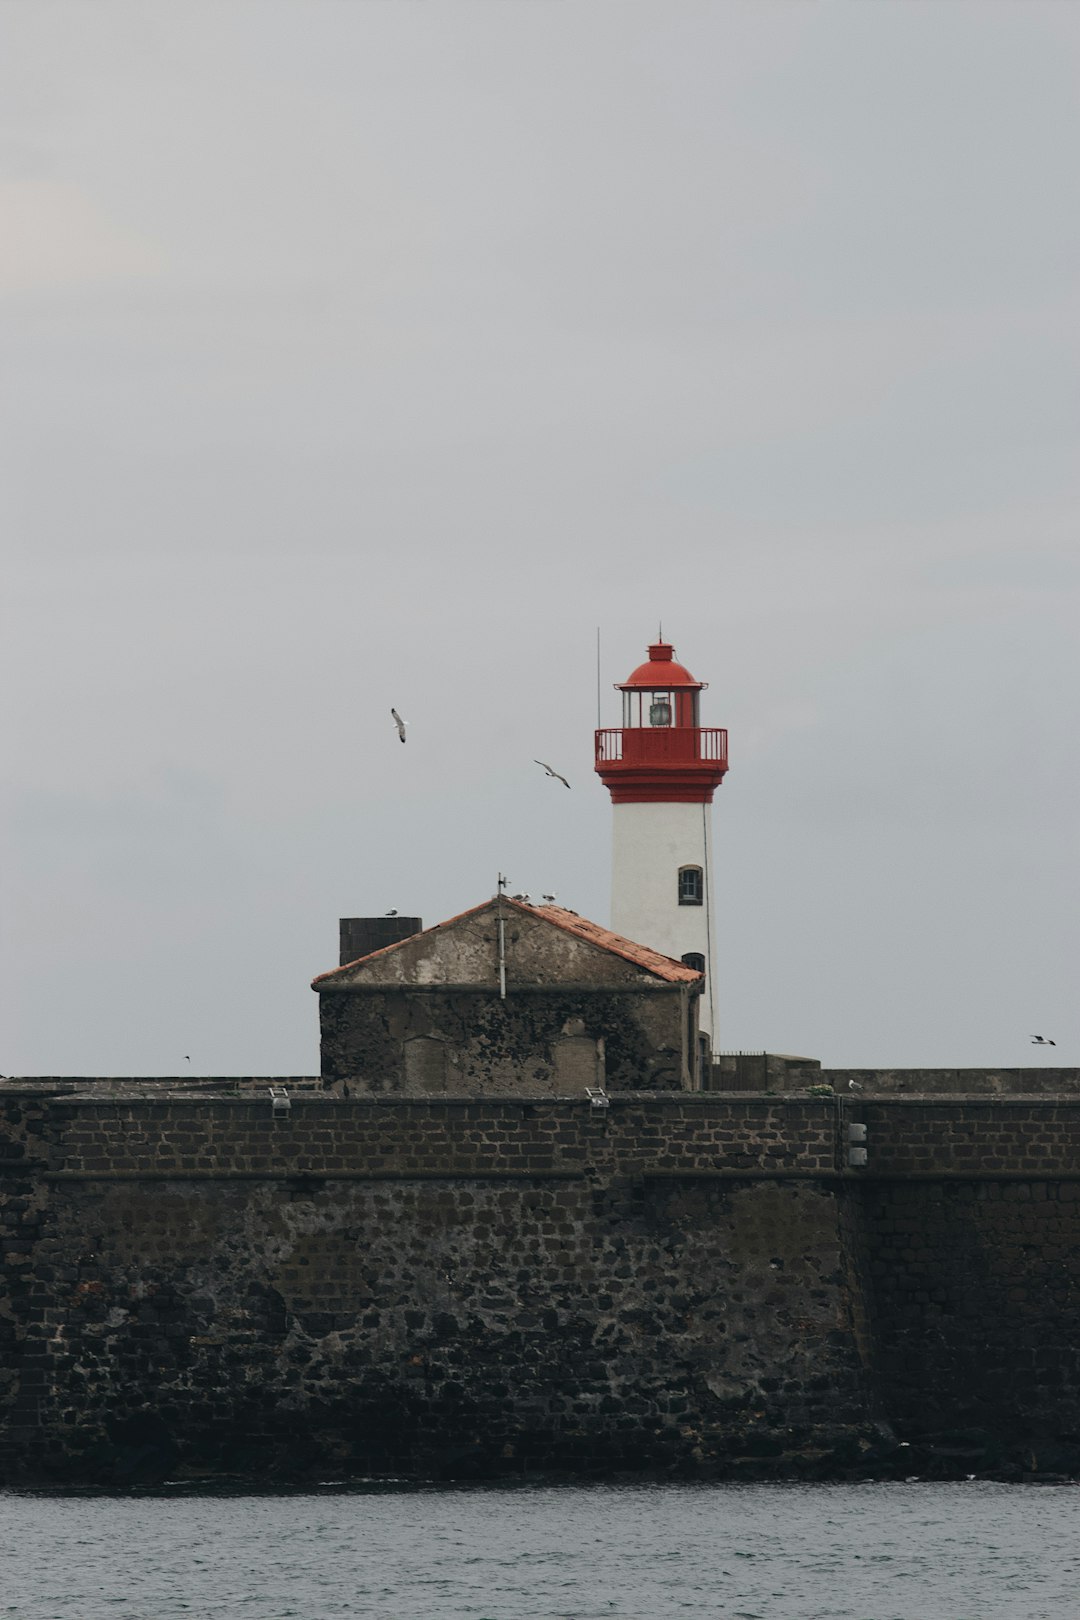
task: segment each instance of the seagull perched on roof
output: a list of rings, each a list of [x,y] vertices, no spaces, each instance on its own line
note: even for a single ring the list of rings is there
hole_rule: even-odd
[[[402,718],[396,709],[392,707],[390,711],[397,729],[400,741],[404,744],[406,741],[406,729],[408,722]]]
[[[559,780],[563,785],[569,789],[570,785],[568,781],[548,764],[539,760],[534,760],[534,762],[541,766],[549,777]]]
[[[557,897],[553,894],[544,894],[541,899],[546,903],[554,903]]]
[[[1032,1044],[1043,1044],[1056,1045],[1056,1041],[1044,1037],[1040,1035],[1034,1035],[1032,1038]]]
[[[861,1084],[851,1077],[848,1082],[848,1086],[849,1090],[861,1090],[862,1088]]]
[[[385,917],[395,917],[399,914],[396,908],[392,908],[385,913]]]

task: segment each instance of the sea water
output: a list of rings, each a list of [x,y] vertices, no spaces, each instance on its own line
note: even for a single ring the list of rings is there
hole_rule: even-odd
[[[686,1620],[1076,1620],[1080,1615],[1080,1491],[1071,1486],[1012,1486],[974,1482],[966,1484],[746,1485],[331,1489],[297,1494],[99,1496],[0,1493],[0,1617],[9,1620],[326,1620],[363,1615],[386,1620]]]

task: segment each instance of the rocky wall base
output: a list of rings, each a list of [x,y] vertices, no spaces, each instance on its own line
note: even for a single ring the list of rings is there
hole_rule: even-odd
[[[376,1474],[453,1479],[542,1474],[586,1477],[633,1471],[684,1477],[830,1477],[879,1465],[891,1447],[874,1415],[851,1308],[839,1193],[807,1185],[660,1182],[602,1186],[585,1180],[500,1186],[478,1182],[325,1183],[300,1189],[277,1183],[55,1183],[39,1236],[22,1257],[24,1300],[15,1392],[0,1439],[8,1479],[122,1484],[165,1477],[227,1476],[294,1481]]]

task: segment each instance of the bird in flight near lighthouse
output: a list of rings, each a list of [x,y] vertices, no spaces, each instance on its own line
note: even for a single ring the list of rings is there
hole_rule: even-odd
[[[541,766],[545,771],[548,777],[553,778],[563,783],[563,785],[569,789],[570,785],[568,781],[548,764],[539,760],[534,760],[534,762]]]
[[[390,711],[397,729],[399,739],[403,745],[406,741],[406,729],[408,722],[402,718],[396,709],[392,707]]]

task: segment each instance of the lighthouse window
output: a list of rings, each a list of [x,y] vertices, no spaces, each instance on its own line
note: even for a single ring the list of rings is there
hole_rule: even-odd
[[[672,718],[672,711],[669,693],[654,693],[649,712],[649,722],[651,726],[670,726]]]
[[[679,869],[678,878],[678,904],[683,905],[703,905],[703,872],[700,866],[687,866]]]
[[[691,952],[683,955],[681,959],[683,964],[697,972],[701,973],[705,973],[705,956],[701,953]]]

